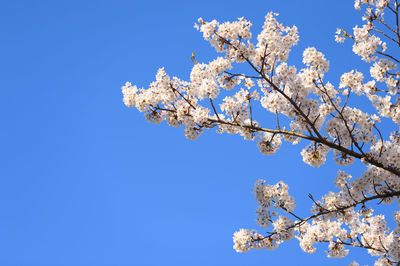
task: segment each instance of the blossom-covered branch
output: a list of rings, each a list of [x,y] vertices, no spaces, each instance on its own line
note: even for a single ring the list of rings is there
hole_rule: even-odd
[[[324,165],[328,153],[333,150],[335,162],[341,166],[350,166],[357,158],[366,164],[366,169],[362,176],[355,178],[339,170],[335,183],[339,192],[329,192],[318,202],[311,196],[313,202],[312,215],[304,219],[294,213],[295,201],[288,193],[288,187],[283,181],[273,186],[258,180],[254,189],[259,206],[257,210],[259,225],[266,228],[272,224],[274,230],[264,235],[244,228],[234,234],[234,247],[239,253],[254,248],[274,249],[282,242],[297,238],[303,250],[310,253],[315,251],[314,243],[329,242],[328,257],[344,257],[348,252],[344,246],[364,247],[372,256],[380,256],[375,265],[392,265],[400,262],[400,212],[394,212],[394,218],[398,226],[390,231],[383,215],[376,214],[366,205],[375,200],[387,204],[400,204],[400,131],[383,132],[378,125],[383,117],[400,126],[400,72],[396,71],[399,60],[396,51],[400,46],[398,0],[356,0],[354,7],[358,10],[365,6],[364,23],[362,27],[354,26],[352,35],[342,28],[336,31],[336,42],[343,42],[347,38],[353,42],[353,52],[370,65],[371,80],[366,82],[363,73],[353,70],[343,74],[337,89],[332,83],[324,81],[324,75],[329,69],[329,62],[323,54],[313,47],[306,48],[303,53],[304,68],[299,70],[287,63],[291,48],[297,44],[299,38],[296,26],[286,27],[277,21],[275,12],[267,14],[262,30],[254,42],[251,30],[252,23],[242,17],[233,22],[220,23],[215,20],[207,22],[200,18],[195,26],[215,49],[224,55],[208,63],[199,63],[192,54],[194,65],[190,74],[190,82],[168,76],[163,67],[157,72],[156,79],[147,89],[140,89],[128,82],[122,88],[125,104],[145,113],[146,119],[157,124],[164,120],[170,125],[176,127],[185,126],[184,133],[188,139],[196,139],[207,129],[216,128],[218,133],[239,134],[246,140],[256,141],[261,154],[269,155],[276,153],[284,140],[296,145],[303,139],[308,143],[301,152],[303,161],[313,167]],[[259,123],[254,108],[257,103],[276,117],[276,124],[265,127]],[[356,107],[351,107],[350,95],[362,96],[374,106],[377,113],[369,114]],[[242,63],[249,66],[250,73],[238,73],[232,69]],[[386,11],[395,16],[395,26],[390,25],[385,21]],[[221,90],[236,91],[220,100]],[[287,118],[285,125],[280,119],[283,115]],[[379,36],[391,42],[386,44]],[[391,135],[387,141],[383,138],[387,135]]]

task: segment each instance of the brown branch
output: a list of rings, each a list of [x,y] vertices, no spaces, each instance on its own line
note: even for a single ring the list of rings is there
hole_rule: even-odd
[[[381,157],[384,145],[384,142],[383,137],[380,131],[376,126],[375,123],[373,126],[377,131],[380,136],[382,145],[381,146],[380,150],[379,157]]]
[[[332,240],[330,241],[326,240],[318,241],[318,242],[327,243],[328,243],[332,242],[336,244],[341,244],[343,245],[356,247],[368,249],[380,252],[385,253],[385,251],[380,249],[378,249],[368,245],[363,245],[362,243],[357,244],[354,242],[345,242],[341,240],[337,241],[338,240]]]
[[[178,93],[191,107],[196,110],[196,107],[186,98],[175,88],[170,84],[169,85],[170,87],[173,91]]]
[[[400,63],[400,61],[392,56],[388,54],[378,51],[376,51],[376,53],[382,55],[382,56],[386,56],[386,57],[390,58],[398,63]]]
[[[381,34],[397,44],[398,44],[400,43],[388,35],[384,32],[378,29],[375,28],[370,31],[374,31]]]
[[[216,109],[211,98],[209,98],[210,102],[211,105],[216,116],[219,122],[220,119],[221,120],[217,112],[216,113]]]
[[[357,148],[364,157],[365,155],[365,154],[359,145],[357,141],[356,141],[352,132],[354,129],[355,125],[354,123],[353,128],[351,131],[346,120],[343,114],[344,106],[343,107],[339,112],[339,110],[336,105],[336,104],[333,103],[333,101],[329,95],[325,86],[320,76],[318,74],[319,79],[321,84],[324,89],[324,91],[319,88],[318,84],[314,81],[315,86],[321,91],[326,94],[326,95],[334,108],[337,112],[341,118],[348,132],[352,142]],[[350,91],[349,90],[348,96],[346,100],[346,104],[350,93]]]
[[[400,197],[400,191],[397,191],[393,192],[386,192],[386,193],[364,198],[363,200],[360,200],[346,206],[336,207],[332,210],[329,210],[323,207],[317,203],[321,210],[317,213],[306,218],[300,219],[292,225],[287,227],[286,230],[288,230],[292,229],[296,227],[299,227],[308,221],[321,216],[332,213],[342,213],[346,210],[357,206],[358,205],[362,204],[364,206],[365,203],[376,199],[382,199],[392,197]],[[277,234],[276,230],[263,237],[255,240],[255,241],[259,241],[272,237],[272,236]],[[310,198],[316,203],[313,198],[311,194],[310,193]],[[369,248],[372,248],[370,244],[366,243]],[[360,240],[360,247],[364,247],[361,242]],[[297,214],[296,217],[298,217]],[[322,242],[324,241],[319,241]]]
[[[396,31],[398,40],[398,44],[400,47],[400,31],[399,27],[400,29],[399,24],[399,6],[400,8],[398,1],[396,0],[396,13],[395,11],[396,19]]]

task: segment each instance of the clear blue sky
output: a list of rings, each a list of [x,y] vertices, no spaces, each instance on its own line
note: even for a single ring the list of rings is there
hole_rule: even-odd
[[[265,250],[239,254],[232,249],[232,233],[240,228],[256,228],[254,211],[257,206],[251,190],[256,179],[264,178],[273,183],[283,179],[290,185],[290,191],[303,206],[298,208],[300,214],[306,215],[311,205],[306,194],[313,193],[317,198],[332,188],[337,166],[330,164],[314,169],[303,163],[299,152],[306,143],[295,146],[285,145],[275,156],[267,157],[259,153],[255,143],[246,142],[237,136],[219,135],[210,130],[196,141],[186,140],[181,129],[147,123],[142,114],[122,105],[121,85],[128,80],[140,86],[147,86],[153,79],[158,68],[164,66],[168,74],[188,79],[192,64],[190,57],[194,49],[198,61],[207,61],[217,55],[193,27],[198,17],[223,21],[243,16],[254,22],[253,32],[258,33],[266,14],[271,10],[280,13],[279,20],[288,25],[297,25],[300,32],[300,42],[293,52],[290,62],[299,64],[304,47],[315,46],[331,61],[330,80],[336,85],[340,74],[353,68],[366,69],[358,57],[352,54],[350,43],[336,44],[333,37],[336,27],[351,27],[361,23],[360,14],[353,10],[353,1],[296,1],[250,0],[242,1],[10,1],[0,3],[0,114],[1,118],[0,177],[0,265],[267,265],[328,265],[347,264],[355,259],[362,263],[371,263],[370,257],[363,252],[353,252],[346,260],[327,259],[322,244],[316,254],[310,255],[301,251],[296,240],[283,245],[273,252]],[[351,173],[361,173],[357,167]]]

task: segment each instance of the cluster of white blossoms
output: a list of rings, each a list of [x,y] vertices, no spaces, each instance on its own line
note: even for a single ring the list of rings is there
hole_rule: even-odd
[[[310,48],[305,49],[303,53],[303,63],[307,65],[312,70],[316,71],[318,74],[323,75],[323,73],[326,73],[329,69],[329,61],[326,60],[324,54],[321,54],[323,53],[317,51],[314,47],[310,47]]]
[[[290,212],[294,210],[296,204],[292,196],[288,195],[288,185],[281,181],[274,185],[267,184],[265,180],[258,180],[255,184],[253,191],[254,194],[259,206],[256,212],[258,214],[257,223],[262,227],[267,228],[272,224],[274,231],[270,237],[265,237],[258,233],[254,230],[240,229],[239,232],[234,233],[234,249],[239,252],[246,252],[251,249],[259,249],[266,248],[270,250],[277,248],[280,243],[291,240],[294,236],[294,221],[286,216],[282,215],[279,215],[279,211],[283,210],[286,212]]]
[[[282,143],[281,137],[282,136],[278,134],[274,134],[267,132],[265,132],[259,139],[257,143],[260,152],[266,155],[271,155],[275,153],[279,148]]]
[[[394,212],[395,229],[389,228],[383,215],[375,213],[368,205],[374,201],[398,207],[400,203],[400,133],[394,128],[389,132],[381,132],[379,124],[384,117],[400,126],[400,71],[396,68],[399,62],[398,54],[390,50],[400,47],[399,19],[399,4],[397,0],[356,0],[354,6],[358,11],[365,6],[364,25],[353,27],[353,36],[340,28],[336,33],[336,42],[343,42],[347,39],[353,40],[353,52],[370,65],[370,78],[364,73],[351,69],[341,76],[338,86],[324,80],[324,76],[331,66],[324,54],[313,47],[306,48],[303,53],[303,67],[299,69],[287,63],[291,48],[297,44],[299,38],[296,26],[285,27],[276,20],[277,14],[271,12],[267,14],[260,34],[254,40],[251,30],[252,23],[242,17],[233,22],[220,23],[215,20],[208,22],[200,18],[195,26],[203,36],[222,55],[209,63],[200,63],[192,56],[194,65],[190,73],[190,82],[168,75],[163,68],[158,70],[155,80],[146,90],[128,82],[122,87],[123,101],[126,106],[137,108],[149,122],[158,123],[164,120],[173,127],[184,126],[184,135],[189,139],[197,139],[206,129],[215,128],[218,133],[238,134],[246,140],[256,141],[261,154],[272,155],[281,147],[283,140],[297,145],[302,139],[307,142],[301,152],[303,161],[314,168],[326,164],[328,152],[333,151],[333,159],[340,166],[349,166],[356,160],[360,160],[367,166],[365,171],[360,177],[353,177],[344,171],[339,171],[334,183],[338,191],[328,193],[317,201],[310,195],[313,204],[310,217],[302,218],[294,213],[295,202],[288,192],[288,186],[283,181],[271,186],[262,179],[256,183],[253,191],[259,206],[256,211],[258,224],[263,228],[273,227],[269,233],[261,234],[254,230],[241,229],[234,234],[234,249],[240,252],[264,248],[271,250],[286,241],[296,238],[304,252],[314,253],[317,243],[327,243],[327,257],[345,257],[352,246],[366,249],[370,255],[378,257],[374,265],[394,265],[400,263],[400,212]],[[270,112],[277,122],[265,128],[255,119],[258,114],[253,112],[256,106]],[[376,109],[377,114],[371,114],[351,105],[350,94],[362,97]],[[235,68],[240,62],[250,67],[249,73],[236,73]],[[393,27],[384,21],[386,15],[396,16],[397,25]]]
[[[329,152],[330,148],[324,145],[315,143],[311,144],[304,148],[301,152],[302,158],[303,156],[303,161],[311,166],[316,167],[318,167],[324,164],[326,160],[326,154]]]
[[[358,55],[361,56],[364,61],[369,62],[374,61],[379,58],[375,54],[379,48],[385,53],[386,47],[386,43],[382,42],[380,38],[374,35],[369,35],[369,25],[364,25],[362,28],[354,27],[353,31],[354,33],[354,40],[355,42],[353,46],[353,52]]]

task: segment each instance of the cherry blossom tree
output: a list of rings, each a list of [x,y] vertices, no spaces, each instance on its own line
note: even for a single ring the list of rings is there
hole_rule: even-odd
[[[239,252],[246,252],[251,249],[276,249],[281,243],[297,238],[302,250],[309,253],[315,252],[317,243],[329,243],[327,257],[345,257],[351,248],[364,248],[370,255],[378,257],[374,265],[400,265],[400,166],[400,132],[395,130],[400,121],[400,71],[396,70],[400,57],[399,0],[356,0],[354,6],[358,10],[362,10],[364,25],[354,27],[352,32],[345,29],[338,29],[335,36],[337,42],[352,41],[353,52],[370,65],[370,78],[355,70],[342,74],[338,88],[323,78],[329,69],[329,60],[313,46],[303,51],[304,67],[299,70],[287,62],[292,47],[296,45],[299,38],[296,26],[288,27],[279,23],[275,13],[268,13],[261,31],[257,36],[256,42],[252,40],[251,22],[243,18],[233,22],[204,21],[201,17],[195,27],[216,50],[223,55],[208,63],[199,63],[192,54],[193,67],[190,74],[190,82],[168,76],[162,67],[158,70],[155,81],[146,89],[140,89],[128,82],[122,88],[124,105],[137,108],[149,122],[158,123],[164,120],[173,127],[184,127],[184,136],[195,141],[205,130],[215,128],[218,133],[239,134],[246,140],[256,141],[260,152],[266,155],[273,155],[285,140],[295,145],[301,141],[308,143],[301,152],[304,163],[317,168],[326,162],[327,154],[332,150],[336,164],[350,167],[357,159],[366,165],[362,176],[354,177],[344,171],[338,171],[335,180],[336,192],[329,192],[319,200],[310,195],[311,211],[309,217],[301,217],[295,213],[296,202],[290,194],[288,185],[281,181],[276,184],[267,184],[265,180],[258,180],[254,186],[253,192],[259,205],[256,211],[258,226],[267,229],[266,233],[242,228],[233,235],[234,249]],[[257,104],[268,110],[277,122],[272,125],[260,125],[253,110]],[[377,205],[373,202],[390,205],[396,210],[393,214],[395,227],[389,228],[385,215],[374,213]],[[349,104],[349,97],[357,95],[369,103],[376,109],[376,114],[369,114]],[[392,132],[382,132],[378,125],[384,117],[392,124]],[[235,71],[240,64],[247,64],[252,72],[244,73]],[[220,94],[228,95],[221,100]],[[387,140],[382,136],[390,136]]]

